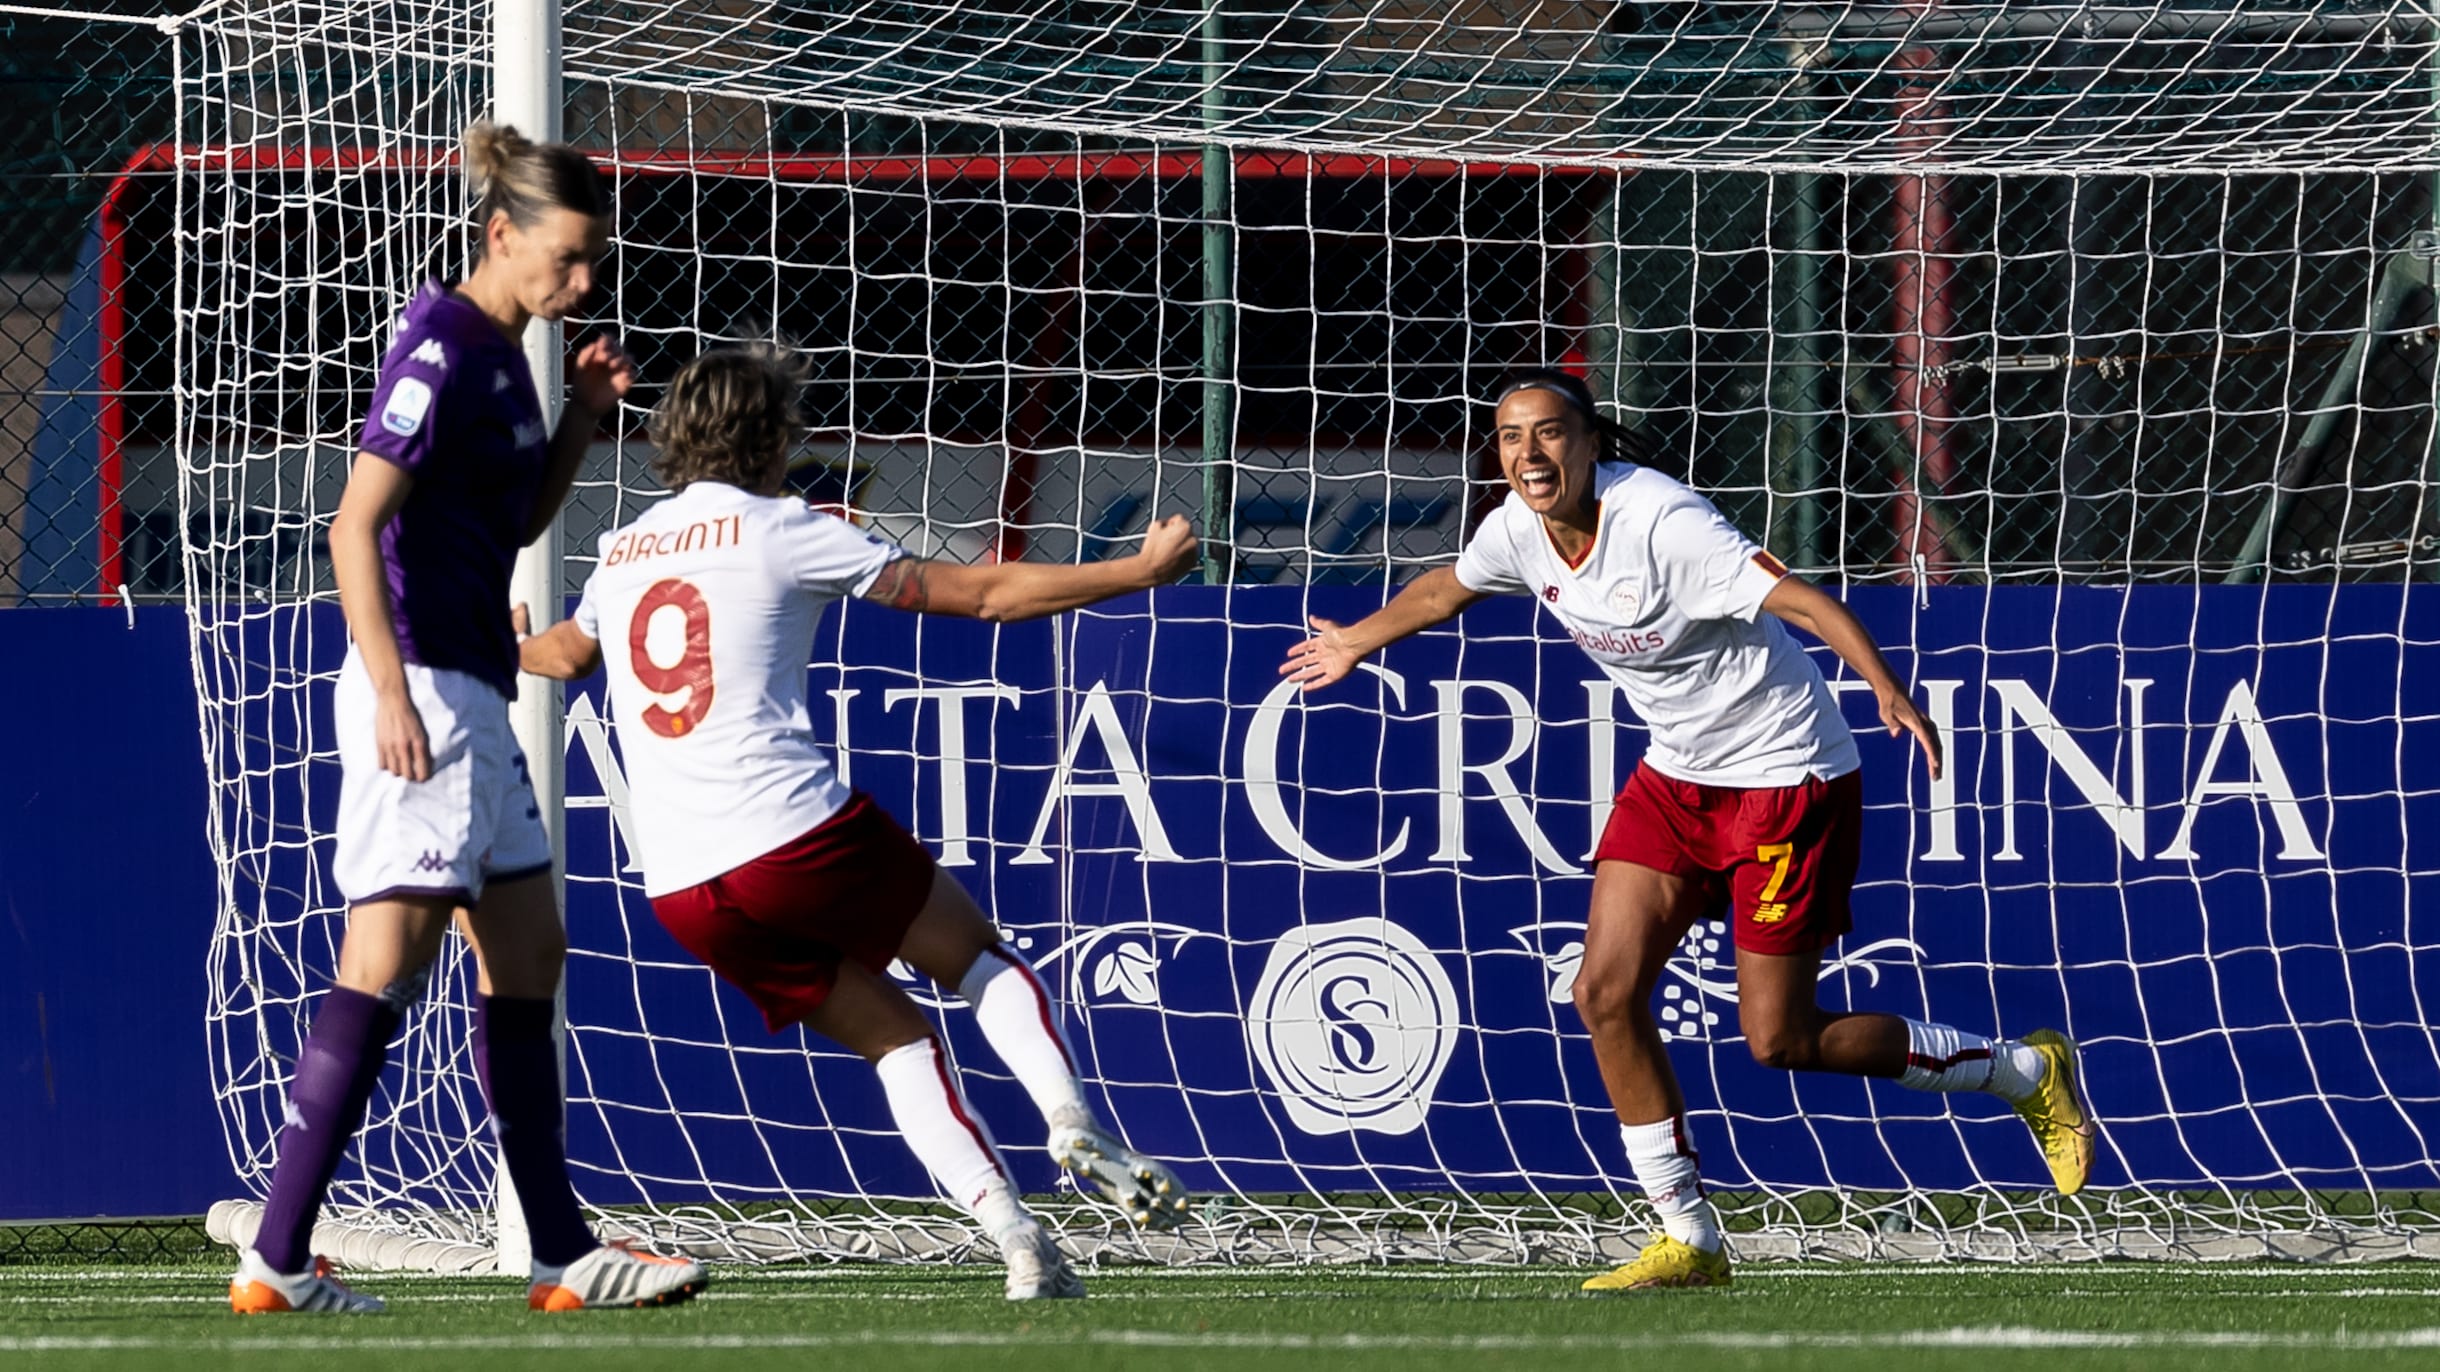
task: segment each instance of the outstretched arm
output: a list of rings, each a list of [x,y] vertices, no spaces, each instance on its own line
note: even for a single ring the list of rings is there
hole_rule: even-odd
[[[1306,693],[1343,679],[1367,657],[1393,642],[1446,621],[1485,596],[1462,585],[1452,567],[1441,565],[1409,582],[1387,605],[1353,625],[1343,625],[1315,615],[1310,622],[1318,634],[1291,648],[1279,673],[1298,682]]]
[[[1176,581],[1196,562],[1197,542],[1187,519],[1175,515],[1155,521],[1146,532],[1141,550],[1129,557],[1078,565],[1015,562],[973,566],[909,557],[895,560],[885,567],[862,598],[901,610],[1003,622],[1030,620]]]
[[[1761,607],[1792,626],[1819,638],[1874,689],[1882,721],[1891,737],[1903,732],[1912,733],[1926,758],[1932,779],[1941,777],[1944,760],[1942,742],[1936,725],[1921,713],[1881,653],[1871,635],[1840,601],[1795,574],[1783,577],[1764,600]]]
[[[529,617],[527,607],[520,603],[512,609],[512,621],[519,638],[520,670],[529,674],[559,680],[573,680],[590,675],[601,666],[600,642],[584,632],[573,619],[560,621],[540,634],[528,636]]]

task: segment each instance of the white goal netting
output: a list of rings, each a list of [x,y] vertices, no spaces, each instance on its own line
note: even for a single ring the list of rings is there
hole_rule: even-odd
[[[2084,1041],[2103,1140],[2094,1189],[2060,1202],[2014,1118],[1984,1103],[1759,1070],[1737,1036],[1731,957],[1715,928],[1684,948],[1660,996],[1708,1174],[1749,1254],[2374,1255],[2430,1251],[2440,1216],[2440,1050],[2429,1029],[2440,803],[2434,519],[2434,18],[2414,5],[1285,4],[578,3],[565,12],[567,128],[615,177],[614,249],[582,327],[616,331],[645,384],[589,461],[568,513],[568,589],[587,573],[592,537],[658,499],[639,422],[660,381],[700,348],[778,330],[811,366],[798,487],[933,556],[1080,559],[1121,550],[1155,512],[1194,512],[1214,546],[1204,585],[1006,630],[834,611],[812,665],[817,723],[850,770],[963,876],[1051,980],[1105,1113],[1206,1198],[1181,1235],[1144,1240],[1072,1195],[1049,1207],[1078,1248],[1162,1260],[1584,1260],[1620,1252],[1645,1224],[1572,1006],[1593,838],[1640,729],[1527,603],[1484,606],[1306,706],[1275,693],[1273,668],[1308,612],[1351,618],[1414,570],[1447,560],[1496,492],[1479,398],[1511,366],[1571,367],[1738,524],[1851,597],[1955,741],[1951,776],[1934,784],[1877,734],[1865,740],[1872,852],[1826,998],[2011,1033],[2051,1023]],[[419,280],[465,262],[456,135],[491,105],[487,8],[376,2],[223,4],[175,26],[175,148],[121,206],[129,238],[172,242],[176,267],[130,305],[129,335],[176,405],[169,443],[131,458],[128,491],[175,502],[222,886],[210,971],[214,1079],[239,1175],[265,1186],[288,1073],[342,932],[326,864],[337,777],[326,700],[344,641],[321,544],[391,319]],[[593,687],[569,702],[570,1151],[580,1193],[605,1221],[719,1257],[960,1257],[975,1244],[891,1133],[868,1071],[800,1033],[775,1036],[660,933],[629,870],[617,742]],[[408,1027],[333,1203],[351,1225],[422,1241],[402,1262],[475,1262],[489,1247],[495,1171],[466,1046],[471,967],[454,949]],[[1029,1108],[951,1004],[948,1043],[1030,1190],[1053,1190]]]

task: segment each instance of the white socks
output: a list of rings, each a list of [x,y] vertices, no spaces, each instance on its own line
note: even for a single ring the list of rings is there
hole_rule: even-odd
[[[1621,1135],[1635,1178],[1661,1218],[1667,1235],[1706,1252],[1718,1251],[1722,1243],[1716,1211],[1702,1192],[1697,1156],[1687,1136],[1683,1115],[1644,1125],[1621,1125]]]
[[[1909,1042],[1907,1064],[1899,1080],[1910,1089],[1935,1092],[1986,1091],[2014,1103],[2028,1098],[2038,1086],[2047,1067],[2038,1051],[2014,1040],[1992,1040],[1947,1026],[1924,1023],[1907,1019]]]
[[[1060,1028],[1057,1013],[1034,970],[1011,950],[999,946],[980,953],[957,989],[968,1003],[987,1041],[1032,1099],[1048,1124],[1064,1109],[1091,1115],[1084,1107],[1070,1051]]]
[[[894,1049],[876,1063],[894,1118],[908,1144],[946,1192],[998,1240],[1035,1222],[1018,1198],[989,1133],[970,1108],[948,1066],[937,1039],[929,1038]],[[985,1038],[1050,1124],[1056,1116],[1090,1119],[1055,1009],[1034,971],[1012,951],[996,947],[980,953],[957,989],[972,1009]]]
[[[914,1153],[948,1195],[996,1238],[1034,1222],[1019,1200],[987,1130],[969,1108],[934,1038],[926,1038],[891,1051],[875,1064],[897,1126]]]

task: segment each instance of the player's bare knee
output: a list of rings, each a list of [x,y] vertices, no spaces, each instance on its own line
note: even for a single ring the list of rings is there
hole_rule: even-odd
[[[1815,1069],[1820,1059],[1819,1034],[1808,1029],[1785,1025],[1775,1025],[1759,1028],[1749,1025],[1744,1028],[1751,1057],[1760,1065],[1781,1071],[1802,1071]]]
[[[1631,1024],[1644,1013],[1649,989],[1632,966],[1624,967],[1580,968],[1571,993],[1580,1016],[1589,1028],[1600,1029]],[[1646,994],[1638,994],[1640,985]]]

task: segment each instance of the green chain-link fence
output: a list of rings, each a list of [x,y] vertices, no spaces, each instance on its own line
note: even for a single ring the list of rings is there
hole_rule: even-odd
[[[571,11],[570,135],[616,166],[621,202],[608,286],[586,315],[625,338],[651,384],[708,343],[776,331],[802,347],[813,374],[800,485],[943,555],[1103,556],[1164,507],[1194,510],[1228,543],[1236,579],[1382,580],[1450,555],[1495,487],[1479,400],[1512,365],[1579,367],[1676,469],[1798,565],[1833,574],[2005,580],[2393,576],[2431,567],[2432,295],[2418,241],[2434,220],[2427,174],[2357,170],[2118,175],[1656,170],[1479,156],[1444,162],[1239,145],[1214,158],[1195,142],[956,116],[863,111],[784,64],[718,90],[719,45],[697,46],[674,77],[653,23],[666,9]],[[173,398],[205,352],[225,387],[193,430],[201,454],[326,447],[305,478],[210,510],[209,565],[261,587],[284,565],[323,585],[316,543],[391,314],[421,270],[450,271],[462,250],[442,128],[325,114],[366,79],[343,43],[192,41],[184,52],[192,108],[249,109],[252,123],[191,117],[184,217],[170,159],[172,40],[158,28],[0,16],[9,99],[0,120],[0,604],[177,592]],[[1825,144],[1939,134],[1970,109],[1992,139],[2023,109],[2028,145],[2140,126],[2142,81],[2053,100],[2026,82],[2169,46],[1927,40],[1947,106],[1908,105],[1913,76],[1886,34],[1827,32],[1802,84],[1692,87],[1687,62],[1787,6],[1601,6],[1600,69],[1476,84],[1430,107],[1458,148],[1527,108],[1594,148],[1629,95],[1701,127],[1705,100],[1749,127],[1811,126]],[[1393,112],[1534,4],[1467,4],[1480,30],[1391,24],[1382,5],[1233,6],[1219,36],[1233,110],[1348,89]],[[2428,91],[2392,51],[2363,45],[2232,78],[2293,85],[2405,120]],[[651,495],[637,410],[595,459],[571,509],[571,552]],[[1071,67],[1081,102],[1129,61],[1192,90],[1199,10],[1148,11],[1141,46]],[[870,5],[931,26],[901,57],[1020,49],[1003,17]],[[481,67],[462,53],[416,77],[479,104]],[[2269,125],[2181,125],[2225,149]],[[658,85],[604,74],[654,57]]]

